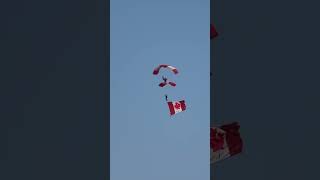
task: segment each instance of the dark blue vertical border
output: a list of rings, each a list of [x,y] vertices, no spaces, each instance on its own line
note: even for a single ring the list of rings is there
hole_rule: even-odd
[[[237,1],[211,0],[211,19],[220,35],[215,40],[211,40],[211,62],[216,78],[212,81],[214,92],[211,92],[211,105],[214,124],[219,125],[238,120],[241,126],[240,130],[244,143],[243,153],[217,164],[211,168],[211,179],[223,180],[240,179],[257,179],[261,180],[278,179],[298,180],[303,179],[320,179],[319,169],[320,153],[319,133],[320,129],[320,85],[319,81],[320,75],[320,57],[319,48],[320,34],[319,11],[320,3],[316,1],[286,1],[270,0],[265,2],[251,0]]]
[[[97,157],[100,161],[96,164],[99,165],[99,174],[102,174],[96,176],[96,179],[106,180],[110,179],[110,87],[109,89],[110,81],[110,0],[98,0],[97,9],[99,21],[98,20],[97,27],[98,32],[97,35],[97,43],[98,41],[97,50],[98,57],[97,60],[97,80],[98,78],[97,88],[98,92],[97,93],[97,119],[98,123],[97,127],[99,127],[98,134],[99,141],[97,141],[101,143],[101,148],[97,147],[98,150]]]
[[[86,1],[82,0],[63,0],[47,1],[33,0],[25,1],[0,1],[0,103],[0,180],[19,180],[23,179],[42,180],[109,180],[109,57],[109,0]]]
[[[214,51],[213,53],[214,45],[212,38],[210,41],[210,73],[212,73],[210,79],[210,117],[211,117],[210,121],[210,125],[213,126],[213,122],[215,118],[215,111],[216,105],[214,99],[215,99],[215,95],[214,91],[216,76],[216,71],[215,66],[216,68],[216,62],[214,59]],[[214,11],[213,9],[215,0],[210,0],[210,23],[213,23],[214,21]]]

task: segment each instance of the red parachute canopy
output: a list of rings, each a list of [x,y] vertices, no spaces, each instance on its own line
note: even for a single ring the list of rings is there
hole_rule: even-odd
[[[239,131],[240,127],[238,123],[235,122],[230,124],[224,125],[220,127],[211,127],[210,130],[210,150],[211,158],[210,162],[213,163],[217,162],[239,153],[242,152],[243,144]]]
[[[215,28],[214,25],[210,24],[210,39],[213,39],[218,36],[218,33]]]
[[[178,72],[177,68],[174,67],[169,65],[162,65],[164,64],[160,65],[154,69],[153,74],[156,75],[159,73],[161,68],[166,68],[170,70],[175,74],[178,74]]]
[[[176,83],[172,82],[167,82],[169,83],[165,82],[162,82],[158,85],[161,87],[163,87],[167,85],[168,84],[172,86],[173,87],[177,86],[176,85]]]

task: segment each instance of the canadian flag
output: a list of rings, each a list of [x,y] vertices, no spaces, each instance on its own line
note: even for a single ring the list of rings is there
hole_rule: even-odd
[[[210,156],[211,154],[210,162],[213,163],[223,160],[231,156],[233,156],[241,152],[242,152],[242,148],[243,144],[239,131],[240,126],[236,123],[232,123],[230,124],[224,125],[218,128],[216,127],[211,127],[210,130]]]
[[[179,101],[177,101],[167,102],[169,107],[170,113],[170,115],[173,115],[186,110],[186,108],[185,101],[183,100]]]

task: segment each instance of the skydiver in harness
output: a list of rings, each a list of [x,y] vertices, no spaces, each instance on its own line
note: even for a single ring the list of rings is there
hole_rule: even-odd
[[[163,76],[162,77],[163,81],[164,79],[164,83],[167,83],[167,78]]]

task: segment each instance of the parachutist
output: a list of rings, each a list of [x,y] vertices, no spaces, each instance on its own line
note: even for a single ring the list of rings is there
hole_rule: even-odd
[[[166,101],[168,101],[168,96],[166,94],[165,97]]]
[[[166,84],[167,81],[167,78],[163,76],[162,77],[162,78]]]
[[[175,74],[178,74],[178,70],[174,67],[169,65],[165,65],[163,64],[161,65],[160,65],[154,69],[153,74],[154,75],[160,74],[159,73],[160,69],[162,68],[166,68],[170,70]],[[167,86],[166,85],[168,84],[172,86],[173,87],[174,87],[177,85],[173,82],[168,82],[168,79],[164,76],[162,76],[163,83],[162,81],[159,85],[161,87]]]

